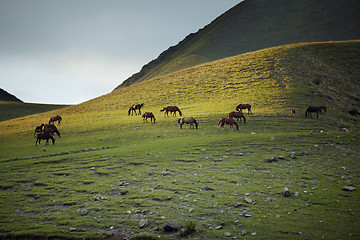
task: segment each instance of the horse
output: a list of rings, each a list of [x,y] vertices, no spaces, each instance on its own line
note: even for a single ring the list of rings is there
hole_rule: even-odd
[[[292,109],[290,112],[290,117],[295,117],[296,113],[295,109]]]
[[[312,119],[312,113],[315,112],[316,112],[317,116],[317,120],[319,117],[319,112],[322,113],[322,109],[324,109],[319,107],[313,106],[309,106],[306,111],[305,113],[305,117],[309,117],[307,118],[311,117]],[[326,106],[324,110],[325,112],[326,110]]]
[[[245,119],[244,120],[244,123],[246,123],[246,119],[243,113],[238,111],[233,111],[229,113],[228,116],[230,118],[236,118],[238,119],[236,120],[241,122],[241,118]]]
[[[236,107],[236,111],[241,111],[242,113],[242,109],[248,109],[248,114],[250,114],[250,111],[252,113],[251,109],[251,105],[249,104],[240,104]]]
[[[236,122],[233,118],[220,118],[220,119],[217,125],[219,128],[219,124],[223,130],[224,126],[224,124],[230,124],[230,129],[233,129],[233,125],[237,126],[236,127],[236,130],[238,130],[238,126]]]
[[[194,118],[192,117],[183,117],[184,118],[180,118],[178,121],[178,122],[180,125],[180,129],[182,129],[182,125],[185,124],[190,124],[190,130],[192,126],[194,130],[196,128],[198,128],[198,124]],[[195,127],[194,129],[194,125],[195,123]]]
[[[60,138],[60,133],[56,127],[55,125],[50,124],[46,124],[44,127],[43,132],[46,133],[52,134],[56,133]]]
[[[147,119],[150,118],[152,123],[153,119],[155,124],[155,117],[153,113],[151,112],[145,112],[142,116],[143,120],[143,124],[146,120],[147,123]]]
[[[173,114],[173,116],[176,116],[176,112],[179,112],[179,115],[182,116],[182,112],[180,110],[177,106],[169,106],[165,107],[159,111],[161,112],[165,111],[164,116],[165,117],[167,116],[168,118],[168,112],[174,113]]]
[[[135,115],[141,115],[141,109],[144,105],[144,103],[140,104],[135,104],[130,107],[128,111],[128,117],[130,114],[130,112],[132,116],[134,111],[135,113]],[[136,110],[138,110],[139,113],[137,114]]]
[[[58,121],[59,126],[61,123],[62,117],[58,115],[54,116],[52,116],[49,120],[49,124],[54,123],[56,121]]]
[[[33,133],[42,132],[42,128],[44,127],[44,123],[40,124],[42,125],[36,127],[35,130],[35,132]]]
[[[49,141],[49,139],[51,139],[54,146],[55,142],[55,140],[51,134],[49,133],[39,133],[37,136],[36,143],[35,145],[36,147],[38,142],[40,145],[40,141],[43,139],[45,140],[46,138],[46,144],[44,145],[47,145]]]

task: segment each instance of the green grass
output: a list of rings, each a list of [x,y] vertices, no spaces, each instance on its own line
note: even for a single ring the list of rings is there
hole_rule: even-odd
[[[189,69],[122,89],[85,103],[54,111],[64,118],[59,128],[62,138],[56,137],[56,144],[35,146],[34,127],[49,118],[49,112],[1,122],[0,147],[0,234],[4,238],[64,237],[78,239],[82,238],[145,239],[178,239],[182,233],[165,233],[162,228],[165,222],[176,220],[183,227],[194,230],[182,239],[223,239],[225,232],[230,232],[232,237],[262,239],[354,239],[360,237],[359,222],[360,149],[359,124],[358,119],[346,113],[345,107],[338,106],[350,102],[356,94],[345,91],[350,85],[355,91],[358,87],[355,77],[359,70],[341,71],[357,62],[358,55],[338,63],[327,59],[333,55],[324,53],[321,44],[304,44],[271,49],[235,57]],[[223,131],[216,126],[219,118],[225,116],[241,102],[250,102],[253,106],[253,115],[246,114],[247,124],[241,123],[239,131],[230,131],[227,125]],[[164,118],[160,110],[165,105],[178,105],[186,116],[193,116],[199,121],[199,130],[191,130],[187,124],[180,130],[176,117]],[[130,104],[145,102],[143,112],[150,111],[156,115],[156,124],[143,123],[140,116],[126,116]],[[318,119],[304,119],[304,111],[309,103],[328,105],[328,111]],[[331,43],[335,47],[325,50],[340,51],[345,55],[358,49],[357,43]],[[358,189],[352,193],[341,190],[346,185],[353,185]],[[311,91],[315,87],[323,91],[323,96],[312,96]],[[289,111],[293,106],[299,111],[295,118],[289,118]],[[330,100],[327,95],[333,93],[328,87],[336,88],[336,99]],[[282,194],[284,187],[290,188],[291,196],[285,198]],[[141,219],[147,219],[149,224],[143,228],[138,227]],[[325,77],[317,84],[312,82],[320,73]],[[270,163],[266,159],[276,157],[278,161]],[[288,157],[292,151],[298,156],[294,159]],[[247,203],[244,198],[251,198],[255,203]],[[338,76],[334,69],[338,69],[343,81]],[[244,211],[250,215],[249,219],[243,216]],[[337,50],[338,44],[345,44]],[[334,81],[327,81],[329,75]],[[242,237],[243,230],[248,233]]]

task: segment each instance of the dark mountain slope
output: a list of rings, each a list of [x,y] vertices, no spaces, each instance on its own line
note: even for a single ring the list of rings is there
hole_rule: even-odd
[[[0,101],[4,101],[19,102],[23,102],[15,96],[11,94],[4,90],[5,89],[0,88]]]
[[[269,1],[255,0],[245,0],[219,17],[210,24],[196,33],[188,36],[177,45],[172,47],[160,54],[158,58],[145,65],[140,71],[129,78],[115,89],[128,86],[134,83],[203,63],[260,49],[293,43],[338,40],[360,39],[360,2],[356,0],[339,1],[335,0],[306,0],[298,1],[276,0]]]

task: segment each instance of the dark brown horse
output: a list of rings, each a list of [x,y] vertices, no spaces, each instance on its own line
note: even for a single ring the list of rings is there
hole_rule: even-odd
[[[143,121],[144,123],[146,121],[147,123],[147,119],[150,118],[152,123],[153,119],[155,124],[155,117],[153,113],[151,112],[146,112],[142,115]]]
[[[43,131],[44,133],[48,133],[53,135],[55,132],[60,138],[60,133],[56,127],[55,125],[51,124],[46,124],[44,127]]]
[[[314,113],[314,111],[317,115],[317,120],[319,117],[319,112],[321,115],[322,111],[322,110],[326,111],[326,107],[324,106],[317,107],[315,106],[309,106],[306,111],[305,113],[305,117],[309,117],[307,118],[311,117],[312,119],[312,113]]]
[[[236,108],[237,111],[242,111],[242,109],[248,109],[248,113],[249,115],[251,111],[252,114],[251,108],[251,105],[249,104],[239,104]]]
[[[140,104],[135,104],[130,107],[128,111],[128,115],[130,115],[130,112],[132,116],[134,111],[136,116],[137,115],[141,115],[141,109],[144,105],[144,103]],[[138,114],[137,114],[136,110],[138,110]]]
[[[43,126],[44,128],[44,123],[42,124],[41,125],[36,127],[35,129],[35,133],[40,132],[42,132]]]
[[[180,110],[177,106],[169,106],[165,107],[161,110],[159,111],[161,112],[165,111],[164,116],[165,117],[167,116],[168,118],[168,112],[170,112],[174,115],[172,116],[176,116],[176,112],[179,112],[179,115],[182,116],[182,112]]]
[[[235,125],[236,129],[237,130],[238,130],[238,126],[236,122],[233,118],[220,118],[220,119],[217,125],[219,127],[220,125],[223,130],[225,124],[229,124],[230,125],[230,129],[233,129],[233,125]]]
[[[196,129],[198,128],[198,124],[194,118],[192,117],[182,117],[184,118],[180,118],[178,121],[178,122],[180,125],[180,129],[182,129],[182,125],[185,124],[190,124],[190,128],[191,130],[191,126],[194,130],[196,127]],[[195,124],[195,128],[194,127]]]
[[[47,145],[49,141],[49,139],[51,139],[54,146],[55,142],[55,140],[50,133],[40,133],[37,135],[36,144],[35,143],[36,147],[38,142],[40,145],[40,143],[42,139],[46,140],[46,144],[44,145]]]
[[[49,124],[52,124],[56,121],[58,121],[59,126],[61,123],[62,117],[58,115],[54,116],[52,116],[49,120]]]
[[[236,118],[238,119],[236,120],[241,122],[241,118],[245,119],[244,120],[244,123],[246,123],[246,119],[243,113],[238,111],[233,111],[229,113],[228,116],[230,118]]]

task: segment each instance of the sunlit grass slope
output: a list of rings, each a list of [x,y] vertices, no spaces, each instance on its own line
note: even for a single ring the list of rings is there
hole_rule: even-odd
[[[347,114],[348,105],[359,107],[360,41],[344,42],[306,43],[272,48],[224,59],[149,80],[113,92],[82,104],[48,112],[0,122],[0,236],[4,238],[31,239],[45,238],[90,239],[180,239],[180,233],[165,233],[162,227],[165,222],[176,221],[183,227],[195,225],[195,231],[188,233],[190,239],[222,239],[230,235],[235,238],[274,239],[320,239],[328,236],[334,239],[360,239],[360,232],[358,228],[360,191],[343,191],[343,186],[360,186],[359,118]],[[62,137],[55,136],[56,144],[35,146],[34,128],[49,119],[53,114],[60,114],[64,119],[58,127]],[[239,131],[230,131],[227,125],[224,131],[216,127],[218,119],[226,116],[240,103],[251,103],[253,114],[246,114],[247,124],[241,123]],[[178,105],[185,116],[193,116],[199,121],[199,129],[191,130],[185,125],[181,131],[175,117],[164,118],[161,108],[168,105]],[[142,112],[150,111],[155,114],[156,124],[144,123],[139,116],[128,116],[127,111],[133,103],[145,103]],[[329,110],[318,118],[304,119],[304,113],[308,105],[326,105]],[[281,194],[286,186],[291,192],[290,198]],[[289,112],[294,108],[297,112],[296,118],[289,118]],[[295,151],[295,157],[289,157]]]

